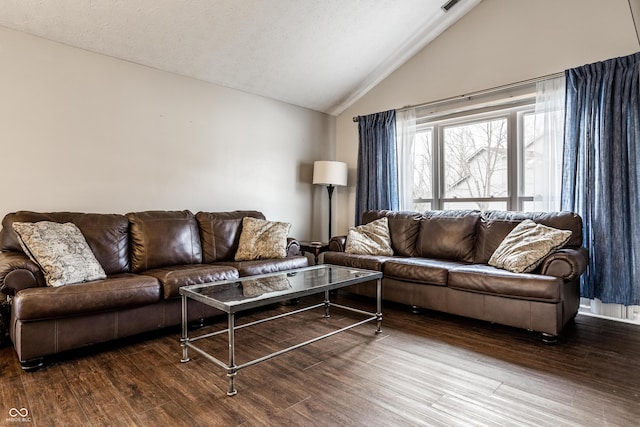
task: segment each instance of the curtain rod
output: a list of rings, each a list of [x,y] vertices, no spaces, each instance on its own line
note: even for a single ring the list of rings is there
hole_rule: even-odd
[[[414,105],[410,105],[397,109],[399,111],[415,108],[424,108],[446,103],[467,98],[471,98],[483,95],[487,95],[504,90],[512,89],[546,80],[559,77],[564,76],[564,72],[559,72],[553,74],[521,81],[514,83],[508,84],[487,89],[457,96],[442,99],[430,102]],[[358,122],[358,116],[353,117],[353,122]]]

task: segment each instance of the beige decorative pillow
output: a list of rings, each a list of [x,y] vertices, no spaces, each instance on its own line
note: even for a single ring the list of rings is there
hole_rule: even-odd
[[[348,232],[345,249],[346,253],[366,255],[377,255],[392,256],[393,252],[387,218],[384,217],[366,224],[355,227],[351,227]]]
[[[106,278],[105,271],[95,257],[78,227],[72,223],[60,223],[44,221],[34,223],[14,222],[12,226],[19,238],[20,243],[24,251],[43,271],[48,286],[56,286],[102,279]]]
[[[548,254],[564,245],[570,239],[572,232],[567,230],[560,230],[535,223],[534,221],[527,219],[518,224],[504,239],[489,259],[488,264],[495,267],[518,273],[529,272],[533,271]]]
[[[261,259],[268,259],[285,258],[287,254],[287,239],[291,224],[283,222],[275,222],[249,217],[244,217],[242,224],[242,231],[240,236],[239,245],[234,258],[237,261],[241,261]]]

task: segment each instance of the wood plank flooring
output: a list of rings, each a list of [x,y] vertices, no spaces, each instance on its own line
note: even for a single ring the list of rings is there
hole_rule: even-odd
[[[236,381],[238,396],[226,397],[227,380],[225,371],[191,350],[192,361],[180,364],[179,331],[175,329],[74,352],[54,358],[45,368],[33,373],[22,373],[12,347],[0,348],[0,425],[72,426],[488,426],[640,426],[640,326],[579,315],[553,347],[540,343],[539,334],[428,311],[415,315],[403,306],[384,304],[383,334],[376,336],[372,322],[240,371]],[[238,363],[302,341],[352,322],[359,316],[335,309],[330,319],[324,319],[319,309],[241,330],[236,334]],[[198,342],[224,360],[228,348],[224,336]],[[370,309],[374,306],[371,300],[340,294],[338,301]],[[198,334],[225,327],[224,317],[190,334]],[[266,311],[257,311],[238,317],[238,324],[265,317]],[[26,423],[17,423],[11,408],[29,410]],[[290,307],[272,306],[268,314],[286,311]],[[315,301],[307,298],[301,304]]]

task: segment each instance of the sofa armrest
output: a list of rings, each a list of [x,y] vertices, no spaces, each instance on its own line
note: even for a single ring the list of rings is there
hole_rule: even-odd
[[[300,255],[301,251],[299,242],[297,239],[288,237],[290,238],[287,238],[287,257],[291,257]]]
[[[329,244],[329,251],[344,252],[345,250],[346,244],[346,240],[347,236],[335,236],[330,239]]]
[[[582,248],[575,249],[563,248],[552,253],[543,260],[540,267],[540,273],[546,275],[562,278],[566,281],[571,281],[577,279],[586,269],[588,261],[588,253],[586,249]]]
[[[45,285],[44,277],[38,265],[29,259],[25,254],[17,252],[0,252],[0,292],[9,295],[14,295],[19,291],[23,289]]]

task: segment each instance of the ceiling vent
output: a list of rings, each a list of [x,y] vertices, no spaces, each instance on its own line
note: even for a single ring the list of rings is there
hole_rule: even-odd
[[[450,0],[444,4],[441,8],[443,10],[446,12],[447,12],[460,1],[458,0]]]

